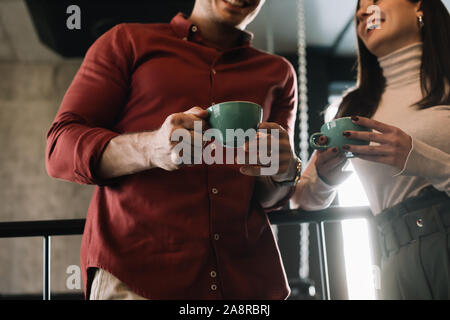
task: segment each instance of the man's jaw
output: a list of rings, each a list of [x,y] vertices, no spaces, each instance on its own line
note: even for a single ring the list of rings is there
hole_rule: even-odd
[[[255,4],[251,2],[253,1],[245,0],[221,0],[223,1],[229,5],[236,8],[245,8]]]

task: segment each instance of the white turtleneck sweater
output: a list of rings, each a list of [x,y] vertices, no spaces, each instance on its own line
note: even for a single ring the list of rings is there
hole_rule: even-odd
[[[420,79],[420,73],[422,49],[422,43],[417,43],[401,49],[379,59],[383,74],[386,79],[386,87],[377,110],[372,118],[379,121],[399,128],[412,137],[412,148],[402,171],[391,166],[355,158],[351,160],[357,174],[364,188],[372,210],[375,215],[383,210],[418,194],[421,189],[432,184],[436,189],[446,192],[450,197],[450,106],[437,106],[423,110],[419,110],[413,105],[422,99]],[[292,207],[301,207],[306,210],[316,210],[325,208],[331,204],[335,194],[335,188],[324,183],[318,176],[312,158],[302,177],[303,181],[299,184],[298,189],[291,202]]]

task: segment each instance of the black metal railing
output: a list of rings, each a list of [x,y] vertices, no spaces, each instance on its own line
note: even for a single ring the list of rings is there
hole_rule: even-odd
[[[270,222],[275,225],[287,225],[294,224],[311,223],[315,224],[316,228],[319,261],[321,284],[322,299],[326,300],[330,300],[330,293],[328,269],[326,244],[325,233],[325,223],[338,222],[350,219],[357,219],[361,218],[370,221],[373,219],[373,215],[368,207],[341,207],[335,206],[324,210],[318,211],[288,210],[273,212],[269,214]]]
[[[51,255],[51,236],[57,236],[80,235],[83,233],[85,223],[85,219],[73,219],[69,220],[59,220],[37,221],[5,222],[0,223],[0,238],[12,238],[35,237],[43,237],[43,300],[50,300],[50,293]]]
[[[370,221],[373,217],[368,207],[331,207],[325,210],[317,211],[289,210],[278,211],[270,213],[269,218],[272,225],[280,225],[310,223],[316,224],[321,281],[322,298],[325,300],[330,300],[330,294],[325,235],[324,223],[337,222],[349,219],[355,219],[362,218]],[[12,222],[4,222],[0,223],[0,238],[43,237],[43,300],[50,300],[51,294],[50,279],[51,271],[50,267],[51,255],[51,236],[81,235],[84,229],[85,219],[73,219],[69,220],[30,221]]]

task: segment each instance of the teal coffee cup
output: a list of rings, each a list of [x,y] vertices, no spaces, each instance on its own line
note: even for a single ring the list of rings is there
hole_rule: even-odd
[[[321,132],[316,133],[312,134],[309,141],[312,148],[318,150],[325,150],[329,148],[337,147],[341,152],[344,152],[347,158],[351,158],[355,156],[350,152],[343,150],[343,145],[368,145],[369,141],[360,140],[356,139],[349,139],[342,134],[346,131],[366,131],[370,133],[371,129],[358,125],[352,122],[351,117],[344,117],[325,123],[321,128]],[[317,140],[322,136],[326,137],[327,141],[326,144],[318,144]]]
[[[252,139],[256,135],[256,131],[263,118],[263,110],[261,106],[255,103],[243,101],[230,101],[216,104],[208,108],[207,110],[209,114],[209,127],[216,130],[214,136],[224,147],[242,147],[245,142]]]

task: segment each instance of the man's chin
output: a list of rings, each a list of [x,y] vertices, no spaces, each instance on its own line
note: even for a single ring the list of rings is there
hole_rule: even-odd
[[[239,13],[237,12],[231,11],[219,3],[219,4],[216,8],[216,15],[220,22],[225,25],[238,28],[244,21],[245,20],[247,15],[246,12]],[[219,1],[222,2],[222,0]]]
[[[219,22],[224,25],[228,27],[237,28],[241,29],[240,26],[241,26],[243,21],[241,19],[234,17],[224,16],[220,16],[218,19]]]

